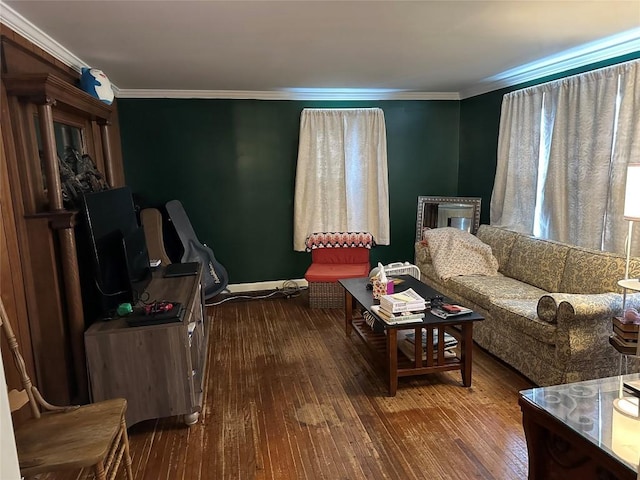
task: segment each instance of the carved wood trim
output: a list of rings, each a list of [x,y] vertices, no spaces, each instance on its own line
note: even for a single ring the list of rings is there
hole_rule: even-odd
[[[77,212],[65,210],[60,210],[58,211],[53,211],[41,212],[30,215],[25,215],[25,219],[48,219],[49,227],[54,230],[69,229],[75,227]]]
[[[80,116],[94,120],[107,120],[111,117],[112,109],[109,105],[95,98],[71,84],[49,73],[39,74],[22,74],[4,75],[3,80],[8,94],[15,96],[32,103],[43,104],[49,99],[55,100],[57,108],[73,111]]]
[[[56,114],[63,117],[75,116],[82,121],[88,121],[90,130],[97,130],[95,138],[99,143],[98,147],[101,155],[108,154],[105,163],[112,171],[107,125],[112,112],[111,107],[51,73],[9,74],[3,77],[3,83],[8,96],[16,98],[26,107],[18,109],[22,112],[29,112],[36,104],[44,158],[44,169],[46,174],[48,209],[48,223],[51,230],[57,231],[59,250],[58,262],[61,268],[64,290],[60,293],[64,295],[68,322],[68,333],[72,352],[74,373],[80,401],[86,400],[88,391],[87,384],[83,336],[85,324],[74,234],[72,229],[75,224],[74,213],[65,210],[63,200],[54,128],[54,106]],[[31,116],[21,114],[24,131],[32,131]],[[25,159],[36,161],[29,152],[25,150]],[[98,129],[98,122],[106,127]]]
[[[14,31],[4,24],[0,24],[0,33],[2,37],[3,69],[2,74],[11,73],[55,72],[56,75],[72,84],[78,80],[78,72],[73,68],[32,43],[24,37]]]

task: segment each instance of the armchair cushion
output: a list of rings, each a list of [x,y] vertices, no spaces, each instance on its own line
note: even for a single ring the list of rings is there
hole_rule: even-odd
[[[346,264],[321,264],[313,263],[308,269],[305,274],[305,279],[309,282],[336,282],[340,279],[345,278],[350,278],[365,277],[368,275],[370,266],[368,262],[364,263]]]

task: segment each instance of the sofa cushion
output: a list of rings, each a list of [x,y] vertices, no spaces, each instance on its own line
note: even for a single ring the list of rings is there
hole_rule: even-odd
[[[499,318],[502,323],[514,331],[514,336],[520,333],[534,338],[546,344],[555,344],[556,326],[538,318],[536,311],[537,299],[516,299],[501,298],[493,300],[495,318]]]
[[[536,302],[543,295],[547,292],[536,287],[509,277],[501,276],[460,276],[453,277],[446,282],[446,287],[463,297],[486,309],[491,309],[493,300],[499,298],[522,299],[535,299]],[[535,312],[535,303],[533,309]]]
[[[519,236],[515,242],[508,262],[504,272],[507,276],[520,280],[549,292],[558,291],[565,267],[566,258],[571,247],[561,243],[525,236]]]
[[[494,227],[489,225],[480,225],[476,235],[481,241],[491,247],[493,255],[498,260],[499,268],[499,272],[504,273],[504,269],[507,263],[514,244],[520,234],[515,232],[498,227]]]
[[[624,278],[626,259],[624,255],[572,246],[568,254],[565,268],[558,291],[569,293],[575,293],[590,294],[610,292],[622,292],[616,281]],[[640,278],[640,258],[635,257],[630,260],[630,278]]]
[[[336,282],[340,279],[345,278],[350,278],[367,277],[369,272],[369,263],[345,264],[323,264],[313,263],[307,270],[304,277],[308,282],[323,282],[327,283]]]

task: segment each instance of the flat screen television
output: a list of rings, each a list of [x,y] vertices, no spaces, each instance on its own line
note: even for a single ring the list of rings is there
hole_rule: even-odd
[[[93,282],[100,303],[99,314],[114,309],[122,302],[134,302],[133,279],[137,283],[143,276],[142,262],[146,261],[146,268],[148,269],[148,256],[143,232],[138,222],[131,190],[128,186],[84,194],[83,207],[92,266]]]

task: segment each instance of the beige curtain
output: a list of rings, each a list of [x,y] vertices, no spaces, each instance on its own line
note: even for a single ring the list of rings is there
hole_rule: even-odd
[[[639,61],[635,61],[575,76],[504,95],[500,127],[497,170],[491,206],[491,223],[506,226],[522,232],[587,247],[623,253],[627,224],[622,218],[626,165],[640,158],[640,121],[637,113],[640,109]],[[635,235],[632,252],[640,253],[639,239]]]
[[[618,87],[618,74],[613,68],[602,71],[592,72],[563,80],[550,93],[553,97],[555,110],[548,164],[548,174],[543,187],[544,197],[539,219],[541,225],[540,236],[596,249],[601,248],[604,222],[609,202],[612,152],[615,134]]]
[[[383,111],[378,108],[368,109],[304,109],[301,116],[299,149],[296,175],[294,209],[294,250],[302,252],[305,248],[305,239],[310,233],[330,231],[360,231],[372,233],[376,244],[389,245],[389,213],[386,132]]]
[[[541,119],[544,94],[543,90],[533,88],[518,91],[505,95],[501,109],[498,145],[498,159],[490,210],[490,220],[492,225],[502,226],[526,234],[532,234],[534,226],[534,214],[536,203],[536,183],[538,175],[538,161],[540,153]]]
[[[619,103],[620,107],[616,124],[616,132],[613,151],[611,178],[612,192],[609,198],[610,202],[607,211],[607,216],[604,223],[603,242],[606,250],[624,252],[624,241],[628,231],[628,222],[620,222],[624,209],[624,187],[626,183],[626,173],[627,163],[640,163],[640,62],[636,61],[622,66],[618,69],[620,86]],[[636,224],[634,228],[634,234],[631,240],[631,254],[640,257],[640,225]]]

